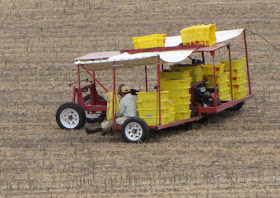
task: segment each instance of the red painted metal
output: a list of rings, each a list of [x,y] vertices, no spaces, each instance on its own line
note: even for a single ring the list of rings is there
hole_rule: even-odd
[[[127,53],[131,54],[147,52],[162,52],[167,51],[184,50],[193,50],[198,49],[202,47],[204,47],[204,45],[191,45],[189,46],[184,46],[168,47],[160,47],[156,48],[140,49],[134,49],[122,50],[121,53],[127,52]]]
[[[250,73],[249,69],[248,54],[247,44],[246,35],[246,31],[244,28],[244,42],[245,48],[246,58],[247,72],[248,85],[249,91],[249,95],[253,94],[252,93],[251,86]]]
[[[214,78],[213,76],[214,80],[214,93],[213,102],[215,107],[217,107],[217,101],[218,95],[217,90],[216,77],[216,73],[215,58],[215,51],[212,51],[210,52],[213,58],[213,70]]]
[[[226,109],[227,109],[237,104],[247,100],[253,97],[253,95],[248,95],[250,96],[247,96],[239,100],[232,101],[222,102],[222,104],[216,107],[201,107],[199,111],[202,113],[212,114],[220,112],[225,110]],[[197,108],[196,106],[195,109]]]
[[[113,131],[120,131],[121,130],[121,126],[119,125],[113,125],[112,128]]]
[[[204,52],[200,53],[202,54],[202,61],[205,66],[205,57]]]
[[[81,87],[80,74],[80,66],[78,64],[78,80],[79,90]]]
[[[231,58],[230,45],[229,43],[227,47],[229,54],[229,60],[230,74],[230,81],[231,95],[231,99],[233,102],[233,92],[232,77],[232,69]]]
[[[189,46],[165,47],[161,48],[141,49],[124,50],[120,52],[109,52],[108,54],[96,53],[80,58],[89,60],[107,58],[114,55],[125,52],[132,53],[130,54],[145,52],[159,52],[177,50],[194,50],[194,52],[201,52],[202,56],[203,63],[205,63],[204,53],[209,51],[213,58],[213,62],[214,84],[215,90],[213,99],[214,105],[213,107],[202,107],[200,103],[197,102],[197,99],[192,97],[191,101],[192,101],[194,110],[197,114],[197,116],[191,118],[162,125],[161,124],[161,115],[160,78],[160,74],[161,68],[163,71],[163,65],[161,66],[159,56],[157,63],[157,92],[158,112],[159,116],[158,123],[154,126],[149,126],[150,129],[158,130],[190,122],[196,121],[202,118],[208,114],[218,113],[227,109],[237,104],[247,100],[253,97],[251,90],[251,85],[249,69],[248,58],[248,54],[246,36],[245,29],[244,32],[244,41],[246,53],[247,72],[249,91],[249,95],[244,98],[238,100],[226,101],[222,101],[221,105],[217,106],[217,101],[218,93],[216,87],[217,87],[216,80],[215,52],[215,51],[224,47],[228,47],[230,69],[231,83],[231,88],[232,86],[231,59],[231,53],[230,44],[215,44],[211,46],[207,47],[201,46]],[[82,65],[78,65],[78,79],[79,87],[73,87],[73,94],[72,101],[75,102],[75,96],[77,93],[78,103],[81,105],[83,109],[90,111],[106,111],[106,106],[107,102],[99,100],[98,94],[96,88],[96,81],[107,93],[108,91],[99,81],[95,76],[95,74],[90,72]],[[80,79],[80,66],[92,77],[94,81],[92,84],[81,86],[81,82],[84,81]],[[88,91],[90,88],[91,100],[91,104],[86,106],[82,94],[82,92]],[[114,67],[113,69],[113,92],[115,98],[116,81],[116,72]],[[112,130],[120,130],[121,126],[117,125],[116,120],[116,115],[114,111],[113,125]],[[193,83],[191,88],[192,96],[196,87],[204,83],[206,81],[202,81],[197,83]],[[148,91],[147,66],[145,66],[145,73],[146,91]],[[231,96],[233,100],[233,93],[231,90]],[[192,59],[191,57],[188,58]]]
[[[96,77],[91,73],[90,74],[90,70],[89,72],[82,64],[81,66],[94,80],[107,92],[109,92],[108,89],[106,89]],[[79,69],[79,66],[78,67]]]
[[[77,82],[70,83],[69,86],[70,87],[75,84],[79,83],[79,81],[75,81]],[[86,79],[80,80],[80,82],[88,82],[89,81],[87,77]]]
[[[76,58],[75,61],[87,61],[98,60],[107,59],[111,57],[116,55],[120,55],[121,54],[120,51],[111,51],[107,52],[99,52],[91,53],[81,57]]]
[[[217,43],[210,46],[206,47],[201,47],[195,50],[195,52],[212,52],[217,50],[226,46],[228,44],[219,43],[218,45]]]
[[[148,92],[148,86],[147,73],[147,66],[145,66],[145,82],[146,88],[146,92]]]
[[[157,86],[158,98],[158,102],[159,116],[159,125],[161,125],[161,105],[160,90],[160,57],[158,56],[157,71],[157,83],[158,81]]]
[[[76,93],[76,88],[74,86],[73,88],[72,95],[73,93],[72,98],[72,102],[75,103]]]
[[[113,102],[113,116],[114,114],[113,119],[113,125],[114,127],[117,123],[116,124],[116,119],[115,104],[115,98],[116,94],[115,96],[116,90],[115,92],[116,85],[116,81],[115,74],[116,76],[115,66],[113,69],[113,101],[110,102]],[[115,61],[114,64],[112,65],[115,65]]]

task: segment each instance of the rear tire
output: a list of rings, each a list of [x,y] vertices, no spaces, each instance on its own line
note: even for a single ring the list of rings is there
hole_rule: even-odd
[[[149,135],[149,128],[147,124],[143,119],[136,117],[131,117],[127,119],[126,119],[124,123],[122,124],[121,133],[123,138],[126,142],[133,143],[142,143],[146,141],[148,139]]]
[[[237,104],[232,107],[231,107],[226,110],[232,111],[236,111],[240,110],[243,106],[244,105],[244,101],[242,102]]]
[[[71,102],[66,102],[68,103],[65,103],[58,108],[56,115],[56,120],[61,129],[79,129],[83,127],[84,127],[86,118],[84,110],[83,111],[82,107],[75,103]]]
[[[103,112],[99,111],[95,113],[90,113],[89,111],[85,111],[86,119],[87,122],[90,123],[102,122],[106,116],[106,112],[104,110]],[[86,105],[90,105],[90,94],[89,94],[85,96],[84,99]],[[100,100],[106,100],[100,95],[98,95]]]

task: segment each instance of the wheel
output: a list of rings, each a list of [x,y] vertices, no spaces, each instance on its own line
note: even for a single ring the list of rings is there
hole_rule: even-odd
[[[69,102],[65,103],[58,108],[56,115],[56,120],[61,129],[79,129],[83,127],[84,127],[86,118],[84,110],[77,104],[72,102]]]
[[[86,119],[88,123],[102,122],[106,116],[106,111],[100,112],[102,111],[98,111],[94,113],[90,113],[89,111],[85,111]],[[86,105],[90,105],[90,94],[89,94],[85,96],[84,99]],[[102,100],[106,100],[101,96],[99,94],[99,99]]]
[[[190,108],[189,108],[191,111],[191,117],[196,117],[196,112],[195,112],[192,104],[190,104]]]
[[[243,107],[244,103],[244,101],[242,102],[237,104],[232,107],[231,107],[226,110],[233,111],[237,111]]]
[[[149,133],[149,129],[147,124],[143,119],[135,117],[129,117],[122,125],[121,132],[123,139],[127,142],[136,143],[141,142],[139,143],[144,142],[148,139]]]
[[[219,97],[217,99],[217,106],[220,106],[221,105],[221,101]]]

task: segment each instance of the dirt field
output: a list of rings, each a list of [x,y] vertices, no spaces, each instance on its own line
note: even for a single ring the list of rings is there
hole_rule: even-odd
[[[251,32],[256,32],[278,48],[280,43],[280,0],[216,0],[212,1],[152,0],[47,0],[0,0],[0,69],[0,197],[152,197],[243,198],[280,197],[280,110],[279,106],[280,94],[279,50],[268,44],[264,39]],[[239,28],[248,28],[247,36],[254,97],[239,112],[223,112],[212,117],[204,124],[194,123],[192,131],[179,127],[152,133],[150,139],[146,144],[125,144],[119,133],[106,136],[99,134],[87,136],[84,130],[70,131],[60,130],[55,120],[55,114],[58,107],[63,103],[71,100],[71,89],[67,85],[72,82],[76,81],[75,68],[72,63],[75,58],[91,52],[127,49],[132,48],[131,37],[159,33],[165,33],[169,36],[179,35],[182,28],[203,23],[217,23],[217,30],[225,30]],[[127,84],[140,86],[141,79],[135,84],[135,76],[124,74],[120,71],[119,83],[124,79]],[[111,87],[111,75],[100,72],[99,76],[107,87]],[[235,55],[244,52],[243,48],[238,49],[239,43],[233,39],[232,48],[237,47]]]

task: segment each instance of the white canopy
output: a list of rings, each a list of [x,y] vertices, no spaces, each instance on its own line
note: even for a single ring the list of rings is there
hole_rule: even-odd
[[[193,51],[197,50],[199,47],[195,48],[187,49],[181,49],[165,51],[155,52],[145,52],[130,54],[126,52],[122,53],[118,51],[106,52],[101,52],[89,54],[85,56],[75,59],[75,65],[84,65],[87,69],[95,71],[99,70],[103,70],[112,69],[112,67],[126,67],[137,66],[152,65],[157,64],[159,60],[162,63],[179,63],[189,57]],[[236,37],[242,33],[244,29],[235,29],[237,30],[217,31],[216,34],[216,39],[217,43],[220,43]],[[165,43],[165,47],[177,47],[182,43],[181,36],[174,36],[172,37],[166,37]]]
[[[215,33],[216,39],[216,43],[220,43],[234,38],[240,35],[244,30],[245,29],[235,29],[235,30],[217,31]],[[179,46],[182,42],[181,36],[173,36],[171,37],[164,37],[166,38],[165,43],[165,47],[172,47]]]
[[[77,60],[74,65],[85,65],[86,68],[92,70],[103,70],[110,69],[113,67],[111,66],[121,67],[140,66],[156,64],[158,62],[158,58],[160,59],[160,63],[177,63],[182,61],[186,59],[196,48],[195,49],[189,50],[164,51],[165,52],[147,52],[132,54],[130,54],[126,52],[119,55],[116,55],[111,57],[106,60],[97,60],[89,61]]]

